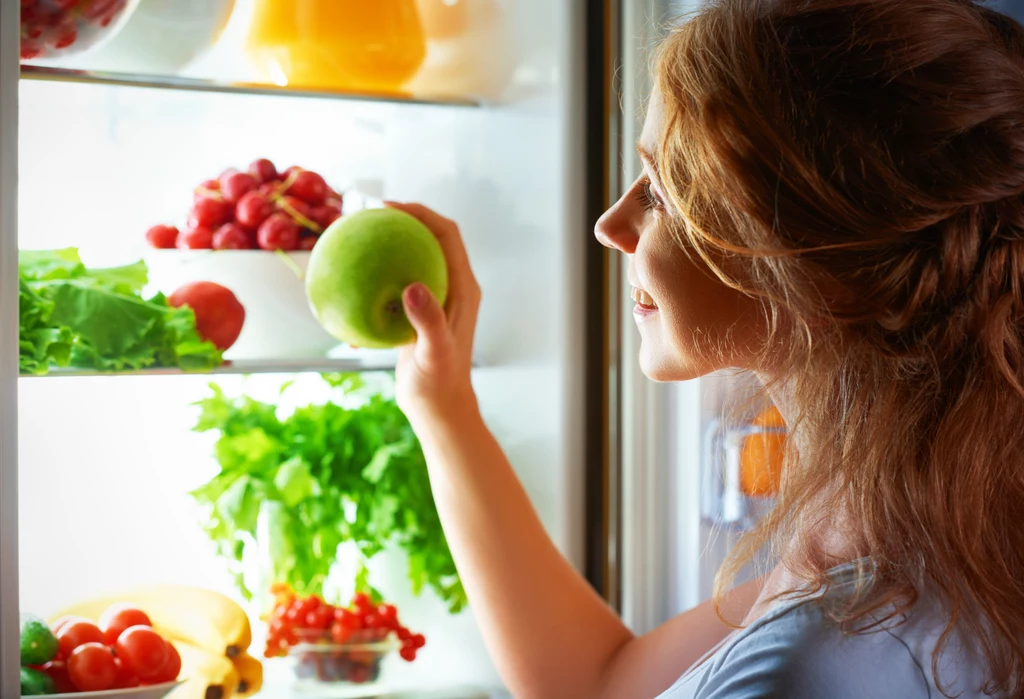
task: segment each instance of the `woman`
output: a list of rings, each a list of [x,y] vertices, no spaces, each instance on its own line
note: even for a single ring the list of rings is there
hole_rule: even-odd
[[[629,256],[643,371],[655,381],[686,380],[728,366],[757,371],[786,420],[791,435],[782,490],[773,514],[734,555],[732,571],[766,541],[775,544],[777,564],[766,577],[719,596],[724,617],[743,620],[738,631],[722,621],[710,603],[685,613],[645,636],[634,637],[550,543],[510,466],[480,417],[470,382],[470,356],[480,294],[455,224],[418,205],[398,205],[434,229],[449,259],[452,295],[444,311],[420,285],[406,290],[405,305],[419,337],[399,363],[399,398],[423,444],[441,520],[488,646],[507,685],[517,697],[827,698],[1023,696],[1024,690],[1024,288],[1024,28],[968,0],[723,0],[712,3],[665,41],[641,143],[644,173],[597,225],[597,240]]]

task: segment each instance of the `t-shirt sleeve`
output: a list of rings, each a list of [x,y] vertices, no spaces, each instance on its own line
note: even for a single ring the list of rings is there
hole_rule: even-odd
[[[766,624],[755,633],[746,635],[711,660],[712,666],[694,695],[694,699],[860,699],[872,698],[928,699],[929,687],[918,662],[900,640],[884,630],[857,636],[848,636],[812,611],[806,609]]]

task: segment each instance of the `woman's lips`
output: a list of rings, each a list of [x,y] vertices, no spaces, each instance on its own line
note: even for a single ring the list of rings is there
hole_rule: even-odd
[[[657,312],[658,308],[652,297],[644,290],[635,286],[631,288],[631,298],[636,304],[633,310],[634,314],[640,316],[646,316]]]

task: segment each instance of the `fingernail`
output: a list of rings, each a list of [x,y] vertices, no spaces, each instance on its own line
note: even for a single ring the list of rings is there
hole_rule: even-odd
[[[419,283],[414,283],[405,289],[406,302],[411,309],[418,309],[423,307],[427,300],[426,296],[427,292],[424,286]]]

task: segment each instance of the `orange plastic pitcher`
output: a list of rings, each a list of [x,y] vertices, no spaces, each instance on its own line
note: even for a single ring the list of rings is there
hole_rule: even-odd
[[[274,84],[306,88],[319,88],[366,92],[397,93],[418,71],[426,54],[426,42],[416,0],[256,0],[253,17],[246,43],[246,51],[265,81]]]

